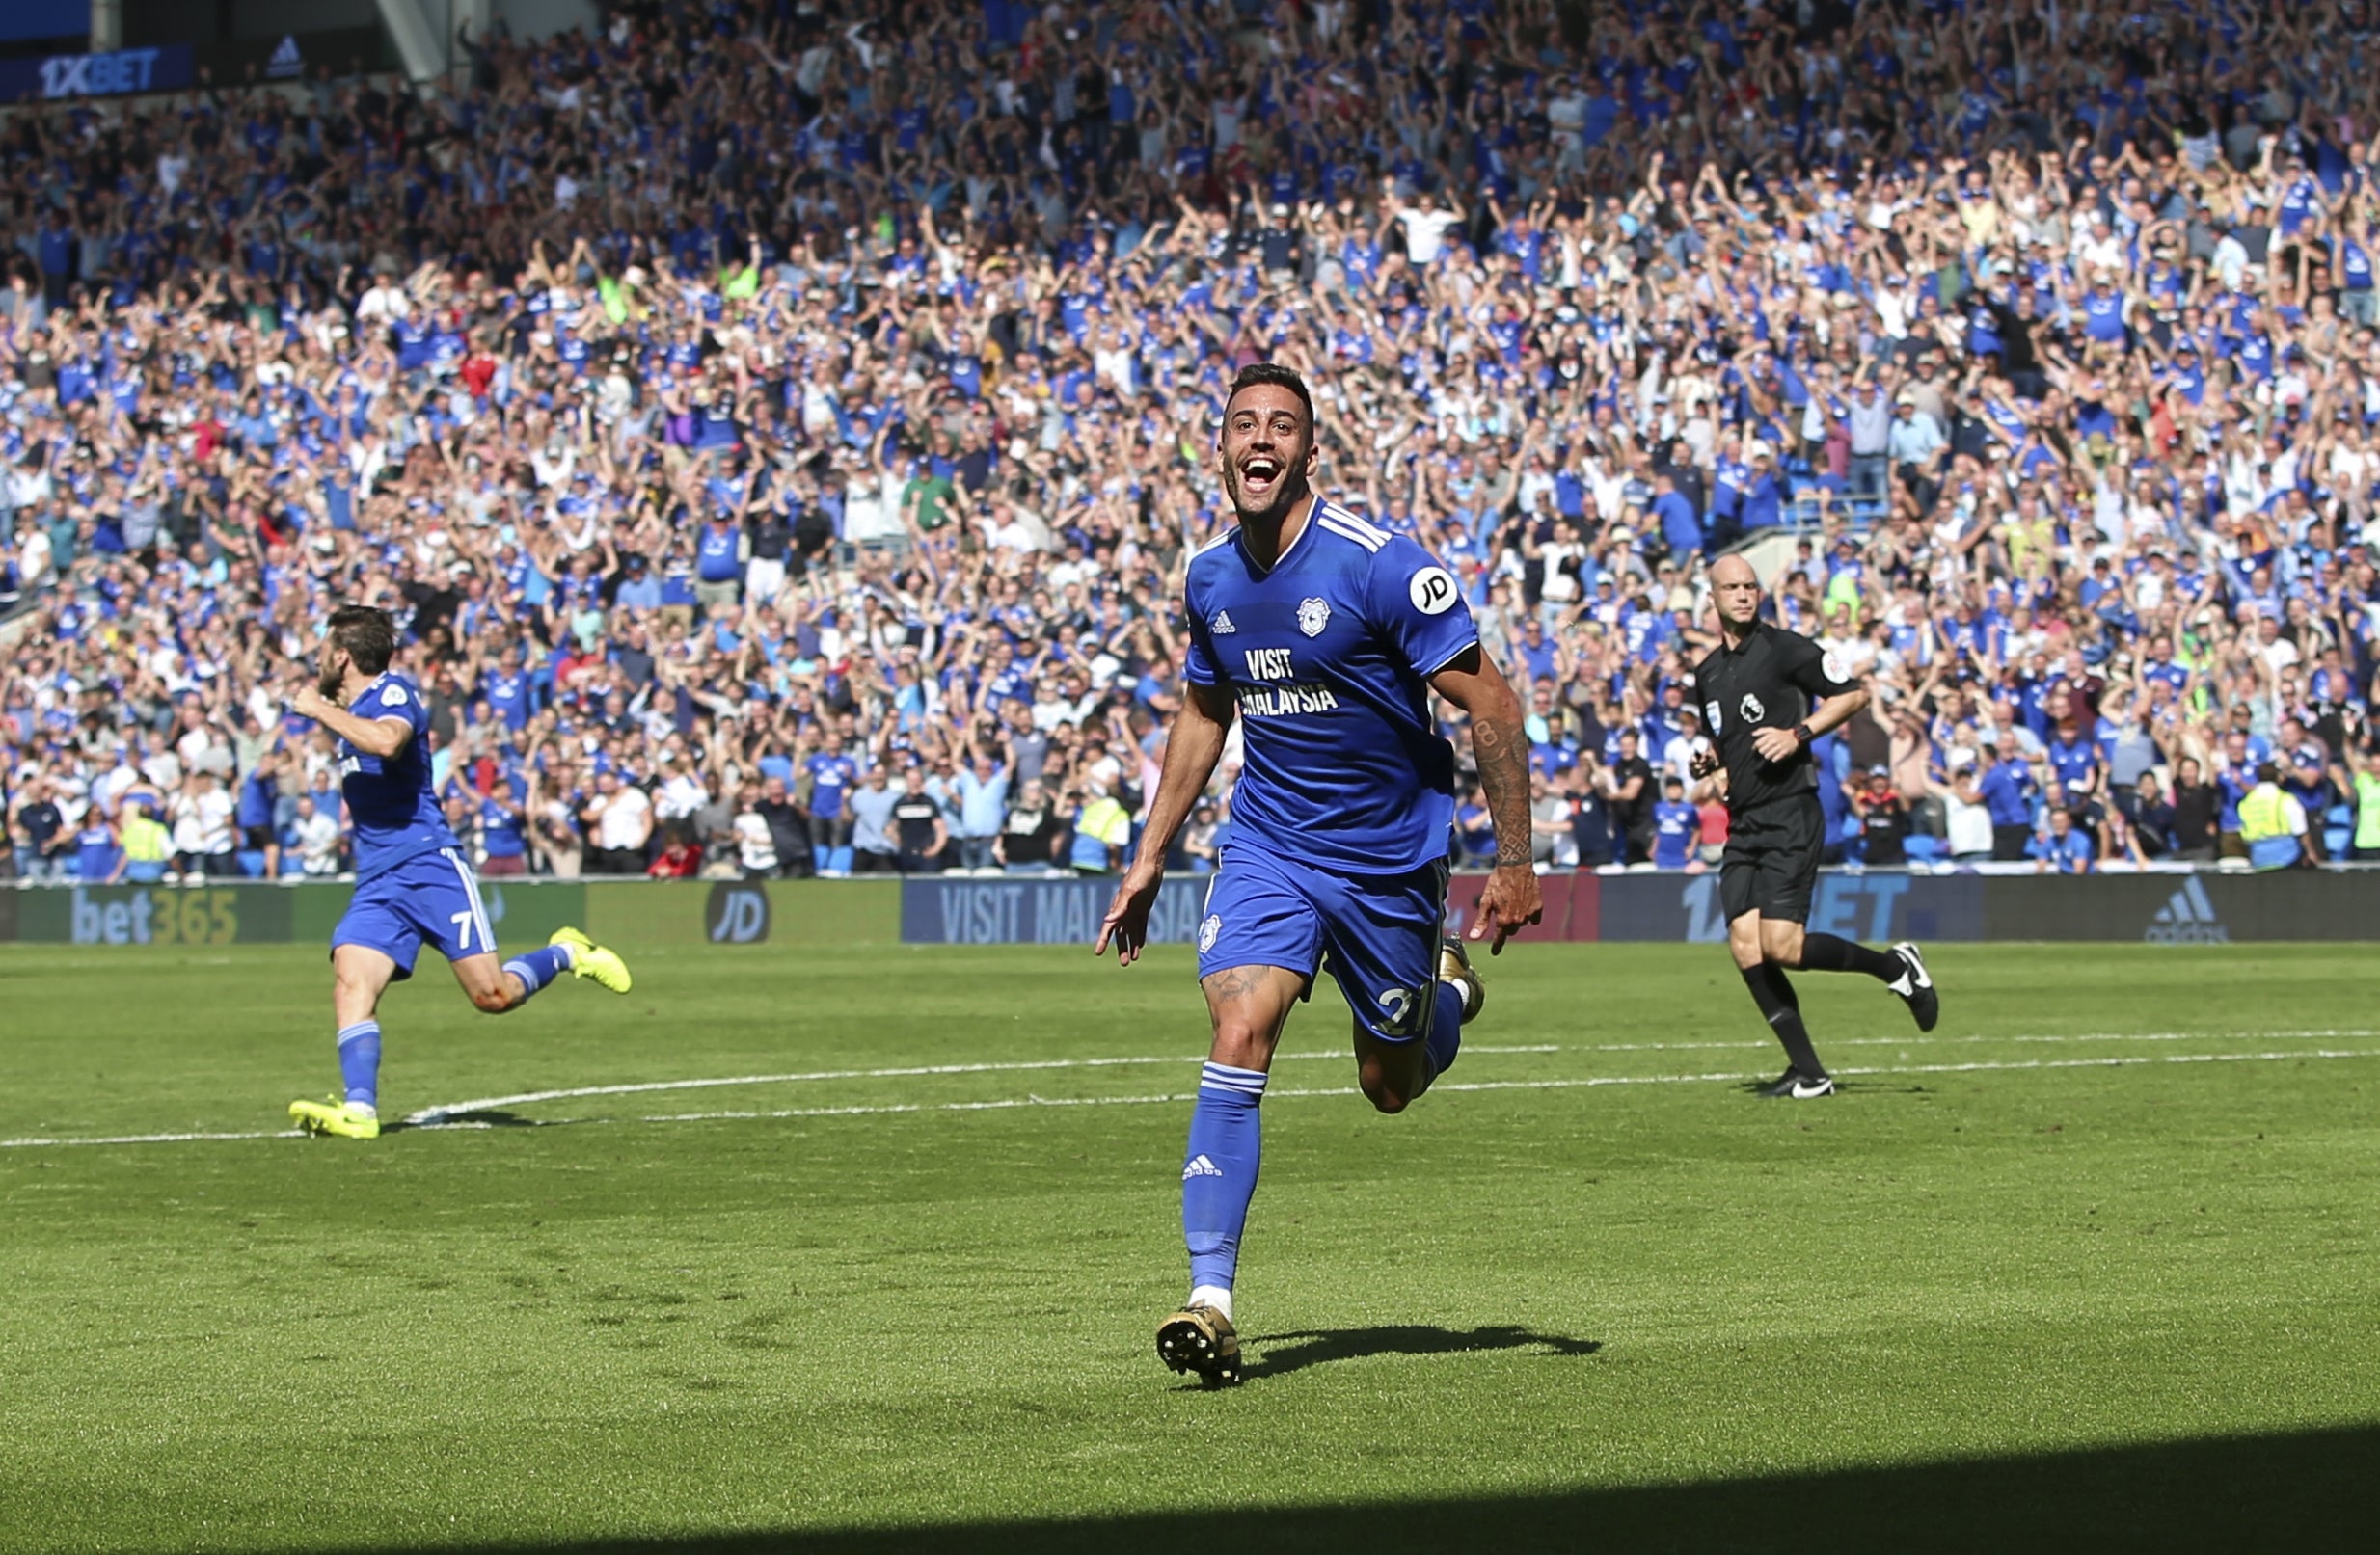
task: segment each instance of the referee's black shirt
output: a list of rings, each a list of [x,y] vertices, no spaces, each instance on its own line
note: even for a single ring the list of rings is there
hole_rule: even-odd
[[[1816,785],[1814,760],[1805,747],[1779,764],[1764,760],[1753,747],[1754,735],[1764,726],[1790,730],[1804,719],[1814,701],[1856,690],[1840,662],[1806,637],[1757,620],[1739,648],[1722,643],[1701,661],[1695,672],[1695,694],[1702,707],[1706,728],[1728,773],[1728,808],[1737,815],[1771,800],[1812,791]]]

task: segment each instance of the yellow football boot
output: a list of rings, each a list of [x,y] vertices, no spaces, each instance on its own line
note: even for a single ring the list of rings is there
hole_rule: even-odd
[[[628,994],[634,984],[631,973],[617,952],[596,944],[579,929],[565,926],[555,931],[549,941],[550,945],[571,947],[574,951],[574,972],[577,977],[593,980],[606,989],[618,994]]]
[[[329,1101],[317,1103],[300,1100],[291,1103],[288,1112],[292,1123],[310,1133],[360,1139],[376,1139],[382,1130],[375,1109],[368,1105]]]

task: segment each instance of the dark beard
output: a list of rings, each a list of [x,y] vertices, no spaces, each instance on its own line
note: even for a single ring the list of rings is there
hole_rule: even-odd
[[[1273,500],[1263,509],[1251,509],[1244,504],[1239,474],[1235,466],[1226,482],[1228,496],[1238,519],[1243,524],[1281,520],[1300,500],[1308,495],[1310,489],[1304,477],[1287,471],[1277,485]]]
[[[344,677],[344,670],[326,665],[318,672],[316,687],[319,695],[327,701],[339,702]]]

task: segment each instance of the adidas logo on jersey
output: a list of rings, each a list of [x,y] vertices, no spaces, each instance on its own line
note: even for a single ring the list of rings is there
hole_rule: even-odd
[[[1236,628],[1230,616],[1228,610],[1220,610],[1210,621],[1210,634],[1217,636],[1235,633]]]
[[[1182,1177],[1185,1182],[1194,1177],[1205,1176],[1219,1178],[1224,1175],[1207,1155],[1202,1153],[1191,1158],[1183,1168]]]
[[[2143,939],[2153,944],[2230,944],[2229,934],[2201,881],[2194,876],[2173,894],[2168,904],[2156,912]]]
[[[269,78],[279,79],[300,75],[305,67],[301,52],[293,36],[285,35],[270,58],[266,72]]]

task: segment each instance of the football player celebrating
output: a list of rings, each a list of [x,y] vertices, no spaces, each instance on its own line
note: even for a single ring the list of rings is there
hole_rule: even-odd
[[[291,1120],[310,1132],[358,1139],[378,1137],[379,999],[391,982],[410,978],[418,952],[426,940],[446,957],[475,1008],[497,1015],[519,1006],[566,970],[623,995],[633,980],[620,957],[571,927],[557,931],[549,945],[500,963],[473,874],[435,798],[427,740],[428,713],[417,685],[389,668],[395,650],[394,625],[386,611],[346,605],[332,614],[317,682],[291,698],[291,710],[320,723],[337,737],[342,795],[353,825],[358,887],[331,941],[338,1050],[344,1085],[344,1102],[293,1102]]]
[[[1162,773],[1135,860],[1119,885],[1094,949],[1129,964],[1143,950],[1168,847],[1216,767],[1231,718],[1244,717],[1245,766],[1234,792],[1232,836],[1219,862],[1199,936],[1199,966],[1213,1039],[1193,1113],[1182,1177],[1182,1219],[1191,1263],[1189,1300],[1157,1332],[1159,1357],[1218,1386],[1239,1381],[1242,1361],[1231,1310],[1237,1252],[1258,1169],[1258,1108],[1285,1018],[1310,988],[1324,956],[1355,1014],[1354,1045],[1362,1091],[1383,1113],[1402,1111],[1450,1066],[1484,994],[1459,941],[1442,934],[1453,804],[1454,752],[1431,720],[1433,691],[1469,712],[1475,758],[1495,823],[1498,864],[1480,898],[1472,938],[1504,938],[1541,916],[1539,886],[1531,868],[1528,769],[1523,710],[1501,671],[1486,657],[1455,579],[1412,541],[1386,533],[1311,490],[1317,450],[1312,397],[1297,372],[1266,362],[1240,371],[1225,407],[1217,460],[1239,524],[1191,559],[1185,585],[1190,632],[1186,697],[1169,734]]]

